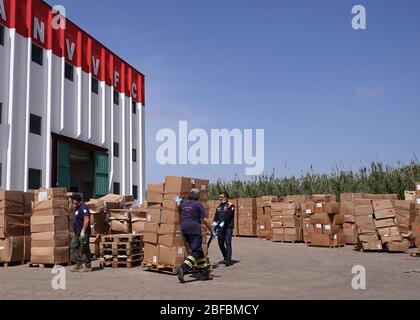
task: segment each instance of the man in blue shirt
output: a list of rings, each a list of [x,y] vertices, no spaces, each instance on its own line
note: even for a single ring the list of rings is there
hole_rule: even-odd
[[[72,240],[70,246],[71,253],[77,265],[70,271],[75,272],[92,272],[91,263],[91,254],[89,244],[89,240],[91,232],[90,221],[90,212],[86,204],[82,202],[81,196],[76,194],[72,196],[72,200],[76,210],[75,213],[74,222],[73,226],[75,235]],[[84,259],[85,266],[83,269],[82,264],[81,251]]]
[[[196,265],[200,273],[200,280],[212,280],[202,248],[202,240],[201,227],[203,222],[212,233],[213,233],[211,225],[206,215],[203,205],[198,201],[200,197],[200,191],[197,189],[192,189],[190,193],[187,201],[180,202],[178,206],[181,216],[181,231],[191,250],[191,255],[187,257],[181,266],[177,270],[178,278],[181,283],[185,283],[184,274],[190,270]]]
[[[218,236],[219,247],[221,251],[224,258],[224,265],[228,266],[232,265],[232,238],[234,226],[235,205],[228,201],[228,194],[225,192],[219,195],[220,203],[216,210],[214,219],[214,223],[219,224],[223,222],[224,223],[223,228],[219,231]]]

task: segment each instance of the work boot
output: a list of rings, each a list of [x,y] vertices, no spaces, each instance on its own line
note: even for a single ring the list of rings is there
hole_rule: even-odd
[[[79,270],[80,273],[91,272],[93,271],[91,267],[86,267],[86,266],[82,268]]]
[[[200,280],[202,281],[213,280],[213,276],[208,272],[206,273],[201,275]]]
[[[227,259],[227,261],[226,259],[224,263],[226,267],[231,266],[232,265],[232,261],[229,259]]]
[[[177,271],[177,275],[179,280],[181,283],[185,283],[184,275],[184,271],[181,265],[180,267],[178,267]]]
[[[82,266],[79,266],[77,265],[69,271],[74,272],[80,272],[78,271],[82,270]]]

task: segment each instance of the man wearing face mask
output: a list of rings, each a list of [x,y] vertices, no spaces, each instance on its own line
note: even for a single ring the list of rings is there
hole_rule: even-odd
[[[223,263],[227,266],[232,266],[232,238],[234,226],[234,222],[235,206],[228,201],[228,194],[225,192],[219,195],[220,203],[216,210],[214,220],[214,224],[219,224],[224,223],[223,228],[219,231],[218,236],[218,241],[220,249],[224,258]]]

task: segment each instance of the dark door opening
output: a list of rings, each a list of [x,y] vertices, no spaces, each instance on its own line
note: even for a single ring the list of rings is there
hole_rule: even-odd
[[[92,152],[72,147],[70,151],[70,192],[76,192],[83,193],[84,200],[87,201],[94,197],[94,163],[93,159]]]
[[[83,193],[84,200],[87,201],[93,198],[98,198],[108,193],[108,177],[109,173],[108,168],[108,150],[100,147],[63,136],[52,133],[53,140],[52,157],[52,187],[66,187],[69,192],[74,192]]]

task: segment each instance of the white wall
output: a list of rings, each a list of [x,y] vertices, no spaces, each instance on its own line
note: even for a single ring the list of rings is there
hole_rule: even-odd
[[[47,175],[51,168],[51,150],[46,150],[47,138],[52,132],[93,144],[109,150],[110,168],[109,192],[111,193],[114,181],[121,183],[121,191],[131,195],[133,185],[138,185],[141,197],[142,183],[139,179],[142,166],[141,149],[138,131],[143,129],[138,127],[141,109],[137,110],[137,115],[132,114],[131,99],[120,93],[120,103],[117,107],[113,103],[113,88],[99,81],[99,95],[91,93],[90,76],[79,68],[74,68],[74,82],[65,79],[62,67],[63,59],[52,54],[51,63],[51,133],[47,129],[48,68],[47,51],[43,50],[44,63],[42,67],[31,61],[31,41],[16,34],[15,49],[15,66],[12,90],[14,118],[12,124],[12,130],[7,126],[8,108],[10,53],[9,29],[5,27],[5,46],[0,46],[0,100],[3,104],[2,124],[0,126],[0,161],[3,167],[1,188],[6,188],[7,149],[9,145],[8,136],[12,133],[12,141],[10,145],[12,152],[10,189],[26,190],[28,167],[42,170],[43,185],[48,180]],[[29,123],[27,115],[27,102],[29,102],[29,112],[42,117],[42,136],[29,133]],[[119,143],[119,158],[114,157],[112,151],[114,142]],[[137,148],[137,162],[133,163],[131,159],[131,148]],[[89,140],[89,104],[91,108],[91,136]],[[123,108],[125,108],[124,116],[125,128],[123,132]],[[79,120],[81,130],[79,135],[78,128]],[[130,121],[132,121],[132,128],[130,131]],[[24,160],[27,153],[27,164]],[[77,113],[80,107],[81,114]]]

